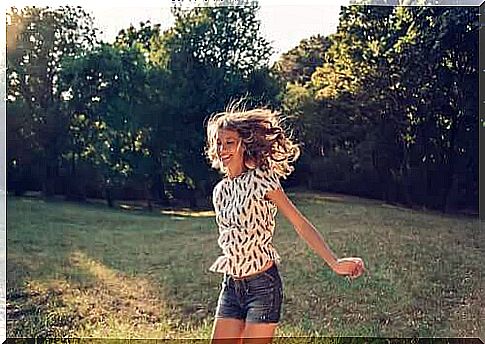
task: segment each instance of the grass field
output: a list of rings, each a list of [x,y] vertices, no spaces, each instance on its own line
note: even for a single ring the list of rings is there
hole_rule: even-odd
[[[7,337],[53,336],[133,338],[209,338],[221,280],[221,275],[208,272],[208,268],[220,252],[217,246],[217,230],[212,212],[177,211],[160,213],[110,209],[105,206],[62,202],[45,202],[39,199],[8,197],[7,205]],[[469,337],[485,337],[485,263],[485,234],[476,218],[448,216],[386,206],[374,201],[335,196],[300,193],[290,195],[300,209],[318,228],[334,251],[340,256],[362,256],[367,264],[368,273],[351,284],[331,272],[297,235],[287,221],[279,217],[274,243],[282,258],[280,268],[285,288],[282,322],[276,336]]]

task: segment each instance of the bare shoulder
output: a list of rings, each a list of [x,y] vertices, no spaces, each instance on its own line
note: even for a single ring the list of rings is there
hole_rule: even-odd
[[[280,187],[279,187],[275,189],[267,192],[266,197],[266,198],[274,203],[279,207],[287,204],[291,202],[287,196],[284,190]]]
[[[300,228],[306,221],[304,217],[297,208],[294,204],[288,197],[283,189],[279,188],[267,193],[267,198],[275,204],[280,212],[296,227]]]

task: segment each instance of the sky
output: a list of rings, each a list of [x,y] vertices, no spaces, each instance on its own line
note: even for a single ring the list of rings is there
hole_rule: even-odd
[[[326,36],[336,31],[341,6],[345,6],[358,0],[257,0],[260,5],[259,16],[262,26],[262,34],[271,42],[275,52],[272,58],[274,60],[283,53],[298,45],[301,40],[316,34],[320,34]],[[12,5],[19,7],[27,5],[34,5],[55,7],[62,5],[81,6],[95,17],[95,26],[102,31],[101,39],[111,43],[120,30],[129,27],[131,23],[137,28],[140,22],[149,20],[154,24],[161,24],[162,29],[168,28],[173,22],[169,7],[175,2],[186,4],[191,3],[204,4],[208,2],[216,3],[223,0],[139,0],[135,2],[130,0],[6,0],[7,8]],[[460,4],[477,5],[484,0],[425,0],[437,4]],[[412,3],[417,0],[386,0],[390,2]],[[230,3],[247,2],[252,0],[224,0]],[[373,0],[373,2],[377,3],[381,0]]]
[[[272,43],[275,53],[272,59],[298,45],[301,40],[316,34],[328,35],[336,31],[340,9],[339,3],[335,2],[331,4],[323,5],[309,4],[304,6],[290,5],[262,5],[257,17],[261,20],[261,30],[263,35]],[[112,42],[117,34],[121,29],[126,28],[131,24],[138,28],[140,21],[150,20],[153,24],[157,23],[161,24],[162,29],[170,27],[173,23],[173,19],[169,7],[100,7],[82,6],[88,11],[92,13],[95,19],[95,24],[102,32],[101,38],[105,41]]]
[[[259,0],[260,8],[258,16],[261,21],[261,32],[271,42],[275,52],[272,58],[274,60],[283,53],[298,45],[301,40],[316,34],[328,35],[336,31],[340,9],[342,5],[347,5],[349,1],[339,0],[320,4],[315,0],[306,0],[298,4],[291,0],[282,0],[275,2],[268,0]],[[95,20],[95,26],[102,31],[101,38],[107,42],[112,42],[120,30],[129,27],[131,23],[137,28],[140,22],[149,20],[154,24],[161,24],[162,29],[170,27],[173,23],[170,7],[173,1],[195,1],[193,0],[163,0],[159,1],[147,0],[138,0],[135,7],[132,1],[121,0],[116,2],[112,1],[105,1],[85,0],[81,1],[70,1],[69,6],[79,5],[92,14]],[[8,0],[9,5],[14,5],[20,8],[26,5],[33,5],[54,7],[68,4],[68,1],[50,0]]]

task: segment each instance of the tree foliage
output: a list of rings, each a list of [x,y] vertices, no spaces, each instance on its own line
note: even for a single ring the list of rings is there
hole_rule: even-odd
[[[45,194],[49,195],[54,193],[53,183],[58,174],[58,167],[60,156],[66,137],[66,130],[69,121],[60,110],[60,94],[58,85],[61,59],[67,56],[76,56],[89,49],[96,43],[96,31],[93,27],[92,17],[79,7],[61,7],[57,9],[27,7],[21,10],[13,8],[7,14],[7,85],[8,109],[22,109],[22,115],[17,117],[13,122],[21,119],[23,123],[20,128],[9,127],[16,132],[9,131],[10,137],[16,136],[28,140],[37,157],[37,162],[43,165],[40,169],[41,180]],[[8,156],[8,167],[23,168],[19,164],[23,159],[16,156]],[[15,115],[18,111],[9,112],[9,122],[11,115]],[[10,152],[19,152],[22,150],[14,148]]]
[[[172,131],[173,143],[177,148],[174,154],[190,188],[203,195],[209,195],[214,176],[209,173],[203,150],[205,138],[204,122],[209,115],[215,112],[222,111],[229,102],[245,96],[251,105],[274,103],[279,90],[278,85],[270,74],[268,65],[271,48],[259,31],[259,22],[256,18],[257,7],[206,7],[187,10],[174,8],[175,23],[158,42],[161,51],[156,56],[166,56],[157,61],[164,61],[169,74],[168,86],[172,96],[168,103],[168,110],[178,122]]]
[[[292,182],[314,189],[351,193],[411,205],[423,205],[445,210],[456,207],[477,207],[478,171],[477,120],[478,10],[471,7],[400,7],[356,5],[342,8],[337,32],[326,37],[318,35],[302,40],[297,47],[287,52],[270,68],[269,60],[273,50],[261,31],[257,5],[225,7],[173,8],[174,24],[166,31],[148,21],[121,30],[113,44],[98,44],[91,17],[80,8],[62,7],[58,9],[39,8],[11,9],[7,17],[8,117],[8,187],[20,194],[26,189],[41,186],[45,194],[63,192],[79,198],[103,190],[110,205],[114,202],[116,190],[147,199],[149,206],[153,200],[165,203],[174,198],[183,198],[192,206],[207,198],[217,177],[209,168],[204,155],[205,121],[210,114],[221,111],[232,101],[245,97],[248,107],[267,106],[281,111],[304,150]]]
[[[325,55],[331,44],[329,38],[320,35],[316,35],[307,39],[303,39],[296,47],[283,54],[282,55],[274,66],[276,73],[286,82],[303,85],[310,81],[312,75],[318,67],[321,67],[325,61]]]
[[[71,159],[89,161],[101,171],[108,201],[112,203],[112,189],[116,186],[121,186],[129,178],[138,177],[145,182],[154,172],[155,158],[149,148],[152,129],[153,108],[150,104],[153,100],[153,90],[151,86],[149,75],[150,70],[142,53],[134,48],[121,48],[108,45],[102,45],[85,56],[65,61],[62,79],[66,94],[65,108],[71,119]]]
[[[476,129],[472,128],[476,118],[476,89],[470,86],[476,81],[477,41],[476,8],[423,8],[352,6],[342,9],[338,32],[328,38],[332,43],[325,53],[323,65],[317,67],[305,89],[311,97],[306,97],[306,110],[300,117],[300,126],[307,127],[303,132],[303,139],[308,145],[306,153],[321,159],[309,159],[309,165],[320,171],[323,165],[334,167],[343,156],[347,162],[343,170],[335,175],[348,176],[341,183],[333,184],[339,191],[353,191],[395,202],[425,204],[446,209],[452,200],[476,207],[476,199],[470,198],[466,201],[462,194],[467,192],[477,195],[475,190],[464,185],[465,178],[476,182],[476,172],[464,172],[469,167],[476,166]],[[320,187],[331,188],[328,176]],[[321,155],[325,151],[327,160]]]

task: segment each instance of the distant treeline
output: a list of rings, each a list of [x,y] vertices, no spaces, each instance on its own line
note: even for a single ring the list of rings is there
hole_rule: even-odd
[[[213,184],[221,177],[209,167],[204,156],[205,121],[210,114],[222,111],[229,102],[244,97],[248,107],[265,106],[281,112],[288,130],[302,146],[303,153],[295,172],[286,185],[377,198],[387,202],[443,210],[478,209],[478,7],[395,7],[351,6],[342,8],[337,32],[331,36],[311,36],[270,64],[273,48],[261,33],[256,6],[242,7],[172,8],[175,24],[163,32],[159,25],[147,22],[121,30],[112,44],[100,42],[91,16],[80,7],[10,9],[7,14],[7,185],[9,193],[21,195],[30,190],[39,190],[47,197],[59,194],[69,199],[84,200],[90,197],[104,197],[111,207],[116,199],[142,199],[164,205],[184,203],[192,207],[209,205]]]

